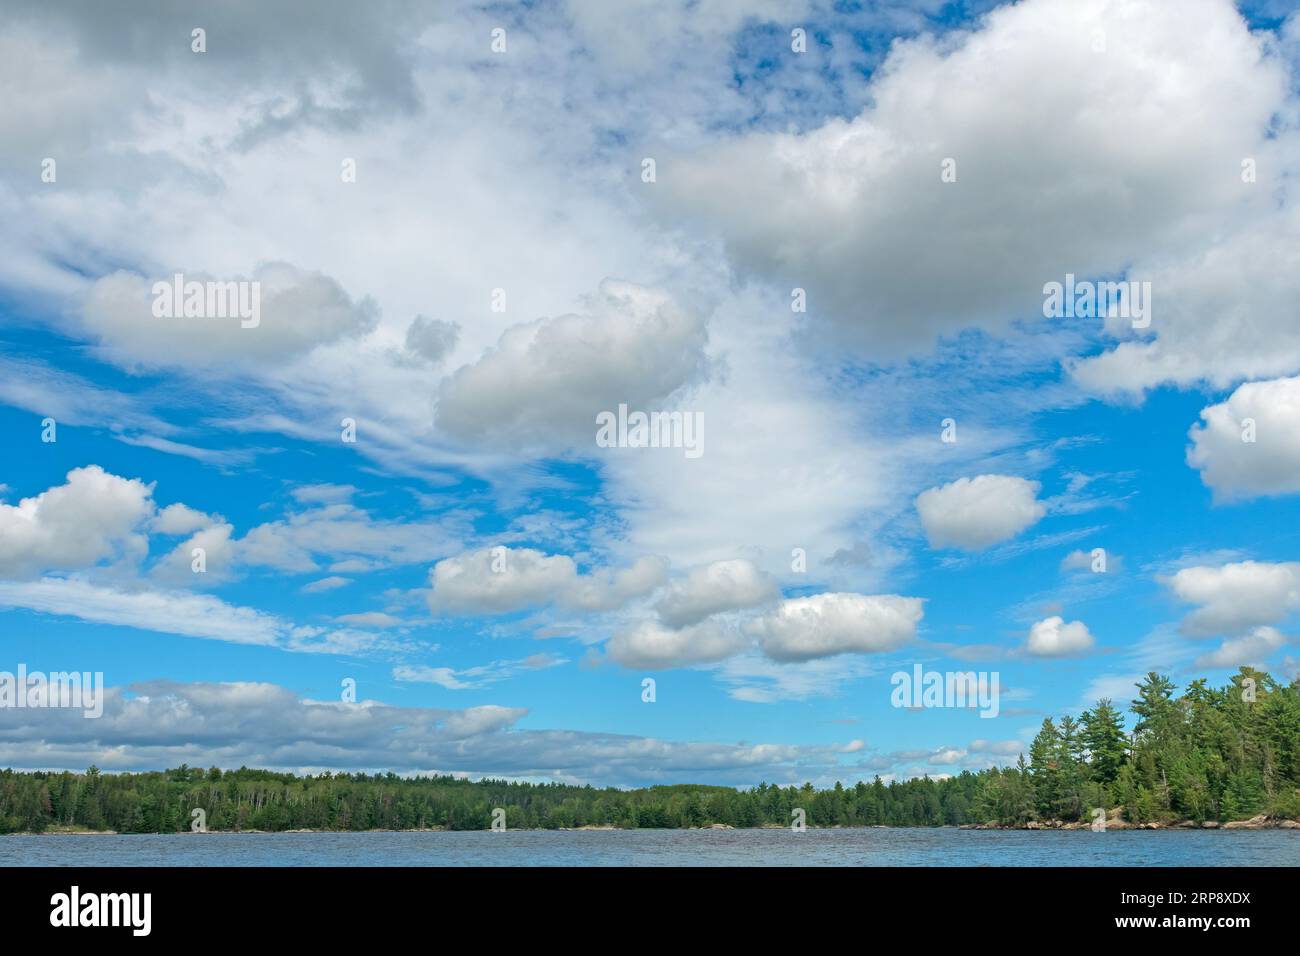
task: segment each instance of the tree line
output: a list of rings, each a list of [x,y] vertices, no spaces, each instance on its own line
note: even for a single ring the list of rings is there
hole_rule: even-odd
[[[617,827],[788,826],[798,808],[811,826],[929,826],[975,824],[1022,825],[1035,821],[1086,822],[1098,809],[1120,808],[1129,822],[1243,819],[1260,813],[1300,820],[1300,679],[1285,686],[1263,672],[1244,667],[1229,684],[1216,690],[1198,678],[1179,696],[1172,681],[1153,671],[1136,686],[1131,730],[1110,700],[1103,700],[1077,717],[1048,718],[1015,766],[886,782],[879,779],[821,789],[763,784],[746,790],[706,785],[673,785],[631,789],[393,774],[330,773],[302,776],[243,767],[233,770],[181,767],[160,772],[106,774],[92,766],[85,773],[0,771],[0,834],[78,828],[135,833],[190,831],[198,808],[209,830],[487,829],[495,808],[502,808],[510,828]]]

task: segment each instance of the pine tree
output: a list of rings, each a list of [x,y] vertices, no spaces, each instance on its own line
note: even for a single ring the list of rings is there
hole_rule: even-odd
[[[1094,709],[1083,714],[1083,741],[1089,752],[1093,779],[1104,784],[1112,783],[1117,777],[1121,766],[1125,763],[1127,750],[1126,739],[1122,725],[1122,716],[1112,706],[1110,699],[1103,699],[1098,702]]]

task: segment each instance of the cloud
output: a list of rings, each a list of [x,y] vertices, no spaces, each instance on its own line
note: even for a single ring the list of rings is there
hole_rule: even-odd
[[[748,560],[736,559],[717,562],[692,570],[685,579],[673,583],[654,606],[662,623],[673,629],[695,624],[716,613],[753,607],[775,599],[780,593],[776,582]]]
[[[722,663],[716,673],[718,681],[728,688],[729,696],[736,700],[752,703],[768,704],[791,700],[798,701],[839,696],[846,684],[875,673],[875,664],[867,659],[841,656],[794,662],[773,660],[755,651],[737,655]]]
[[[1107,573],[1115,573],[1121,570],[1123,563],[1122,555],[1107,553],[1095,557],[1092,551],[1078,549],[1069,553],[1061,562],[1060,569],[1063,573],[1072,572]],[[1099,557],[1105,562],[1101,571],[1094,571],[1093,564]]]
[[[1300,327],[1286,318],[1300,295],[1300,206],[1289,196],[1286,208],[1245,218],[1233,229],[1231,216],[1225,216],[1224,225],[1206,235],[1216,237],[1204,248],[1175,261],[1156,259],[1151,266],[1135,265],[1152,287],[1154,339],[1128,340],[1099,355],[1066,363],[1074,379],[1086,389],[1107,396],[1141,392],[1164,384],[1189,385],[1205,382],[1222,389],[1246,379],[1293,374],[1300,369]],[[1241,155],[1257,162],[1264,171],[1259,182],[1239,188],[1269,195],[1268,169],[1282,170],[1295,164],[1294,155],[1273,155],[1278,143],[1273,141]]]
[[[1274,627],[1262,626],[1253,629],[1249,634],[1225,640],[1217,650],[1199,656],[1194,663],[1196,667],[1232,669],[1247,665],[1251,665],[1262,668],[1265,661],[1288,643],[1288,638]]]
[[[8,577],[31,577],[47,571],[84,569],[106,560],[139,559],[147,551],[147,537],[141,528],[154,512],[152,497],[153,485],[112,475],[96,465],[70,470],[65,484],[51,488],[33,497],[21,499],[16,506],[0,503],[0,575]]]
[[[103,717],[87,722],[76,709],[46,710],[38,723],[25,711],[0,708],[0,764],[17,768],[82,770],[91,763],[107,771],[161,769],[186,763],[192,766],[252,766],[306,773],[325,769],[463,774],[473,777],[552,780],[625,786],[696,781],[702,778],[751,787],[761,780],[789,783],[826,779],[836,770],[838,747],[670,741],[638,736],[559,729],[525,729],[518,726],[529,714],[525,708],[490,704],[462,709],[393,706],[371,701],[353,704],[315,701],[270,683],[186,683],[158,680],[107,689]]]
[[[368,299],[355,304],[336,281],[319,273],[306,272],[283,262],[259,266],[250,277],[184,273],[185,282],[260,283],[260,322],[254,327],[241,327],[241,317],[156,317],[153,311],[155,282],[171,283],[171,274],[150,279],[122,271],[98,279],[92,286],[83,309],[83,321],[87,332],[102,344],[106,356],[121,366],[180,367],[215,367],[233,362],[272,363],[301,355],[321,345],[368,332],[376,326],[376,305]]]
[[[807,290],[812,321],[830,324],[837,338],[879,354],[928,348],[938,337],[972,325],[1003,330],[1013,316],[1041,315],[1043,284],[1071,272],[1081,276],[1119,274],[1150,250],[1196,246],[1194,225],[1222,227],[1237,210],[1268,207],[1261,190],[1246,192],[1238,175],[1242,157],[1270,154],[1266,139],[1274,115],[1286,101],[1286,70],[1227,0],[1189,0],[1178,5],[1034,0],[995,8],[973,30],[896,40],[866,91],[870,106],[850,121],[836,118],[806,132],[744,133],[716,146],[660,157],[658,181],[650,196],[665,219],[691,221],[721,236],[736,270]],[[955,159],[956,181],[941,181],[941,162]],[[1182,123],[1151,122],[1162,115],[1186,117]],[[1141,153],[1114,145],[1143,142]],[[1294,241],[1265,248],[1295,249]]]
[[[1032,624],[1025,647],[1026,654],[1038,657],[1062,657],[1078,655],[1090,650],[1095,644],[1094,638],[1085,624],[1080,621],[1065,622],[1061,616],[1052,616]]]
[[[305,593],[320,593],[338,588],[351,583],[350,579],[340,576],[330,576],[309,583],[301,587],[300,590]]]
[[[333,500],[344,493],[341,486],[313,486],[298,491],[307,495],[305,501],[334,501],[253,527],[237,543],[238,559],[245,564],[298,573],[316,570],[325,559],[335,564],[348,560],[364,559],[371,568],[423,563],[438,559],[460,547],[453,514],[438,521],[404,521],[377,519],[364,510],[344,501]]]
[[[404,665],[393,668],[392,677],[400,682],[431,683],[450,690],[457,690],[479,688],[512,677],[525,670],[539,670],[564,664],[567,660],[547,655],[534,655],[520,660],[501,660],[478,666],[462,669],[454,669],[449,667],[417,666]]]
[[[0,582],[0,606],[74,617],[91,622],[243,644],[276,645],[286,636],[287,626],[276,617],[251,608],[234,606],[209,595],[170,591],[132,591],[92,584],[83,580],[47,578],[30,582]]]
[[[1200,606],[1185,618],[1179,628],[1192,637],[1206,637],[1220,634],[1235,635],[1255,626],[1278,624],[1300,608],[1300,562],[1278,563],[1243,561],[1214,566],[1196,566],[1185,568],[1161,580],[1182,601]]]
[[[156,533],[170,536],[191,534],[217,523],[219,519],[178,502],[160,509],[153,522],[152,529]]]
[[[752,644],[732,623],[708,621],[676,629],[664,627],[656,621],[644,621],[615,633],[605,644],[606,653],[613,661],[627,668],[657,670],[712,663],[726,659]]]
[[[197,532],[160,559],[150,570],[150,578],[174,587],[202,587],[213,586],[231,580],[235,575],[236,547],[232,540],[233,526],[228,523],[212,525]],[[195,566],[204,568],[201,572],[195,570]],[[202,564],[196,564],[201,558]]]
[[[341,615],[334,619],[340,623],[353,626],[369,628],[389,628],[402,625],[404,621],[389,614],[381,612],[365,612]]]
[[[756,637],[764,653],[776,661],[803,661],[846,653],[873,653],[895,649],[913,638],[918,624],[924,613],[922,599],[889,595],[871,596],[848,593],[825,593],[813,596],[784,600],[774,609],[760,616],[748,625],[748,631]]]
[[[407,644],[364,631],[296,625],[282,618],[250,607],[233,605],[211,595],[171,590],[142,589],[134,590],[96,584],[76,578],[45,578],[34,581],[12,582],[0,581],[0,608],[15,608],[80,619],[88,622],[240,644],[271,646],[294,652],[332,654],[363,655],[377,651],[407,650]]]
[[[954,547],[969,551],[979,551],[1012,537],[1039,521],[1046,512],[1046,505],[1036,498],[1040,485],[1036,482],[1013,476],[988,474],[962,479],[922,492],[916,499],[916,507],[931,548]]]
[[[351,485],[330,483],[316,483],[298,486],[290,490],[291,495],[298,503],[312,505],[347,503],[357,492],[357,488]]]
[[[406,353],[418,361],[430,364],[438,364],[453,350],[459,338],[460,327],[457,323],[439,319],[433,319],[420,315],[415,318],[407,329],[404,342]]]
[[[1206,407],[1201,413],[1202,424],[1193,427],[1189,433],[1192,444],[1187,453],[1187,463],[1201,472],[1202,481],[1214,491],[1216,499],[1235,499],[1300,492],[1300,377],[1242,384],[1223,402]],[[1247,420],[1254,424],[1247,430]]]
[[[439,561],[431,572],[432,588],[428,604],[434,613],[502,614],[552,604],[592,611],[614,610],[662,585],[666,566],[659,559],[643,558],[624,570],[598,569],[589,574],[580,574],[573,559],[566,555],[548,556],[534,549],[499,546],[466,553]]]
[[[585,312],[514,325],[476,363],[462,367],[441,384],[436,416],[440,429],[462,440],[490,439],[528,448],[573,444],[595,449],[596,417],[601,411],[615,411],[621,403],[645,412],[654,410],[674,392],[705,374],[706,325],[700,316],[679,306],[667,293],[631,283],[605,279]]]

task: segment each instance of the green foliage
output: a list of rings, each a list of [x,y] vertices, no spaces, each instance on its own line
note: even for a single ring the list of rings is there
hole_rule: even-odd
[[[1093,808],[1122,806],[1128,821],[1241,819],[1263,812],[1294,819],[1300,814],[1300,682],[1282,686],[1266,674],[1244,668],[1227,687],[1215,691],[1198,679],[1178,698],[1170,681],[1153,672],[1138,687],[1132,710],[1137,717],[1132,738],[1125,736],[1122,715],[1105,699],[1080,718],[1046,719],[1018,766],[963,773],[940,780],[922,778],[885,783],[880,779],[816,791],[811,784],[783,787],[765,784],[748,790],[696,785],[661,786],[632,790],[486,780],[472,781],[446,776],[403,778],[395,774],[331,773],[303,777],[263,770],[177,767],[163,772],[106,774],[91,766],[84,774],[0,771],[0,833],[72,828],[109,829],[127,833],[187,831],[193,808],[204,808],[209,830],[487,829],[495,807],[504,808],[510,828],[614,827],[789,826],[793,808],[802,808],[814,826],[928,826],[991,823],[1021,825],[1034,820],[1087,821]]]

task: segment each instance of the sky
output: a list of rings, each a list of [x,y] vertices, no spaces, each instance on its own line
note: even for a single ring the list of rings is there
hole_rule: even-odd
[[[1014,4],[725,0],[479,4],[231,2],[209,8],[6,0],[0,69],[0,671],[103,673],[103,710],[0,707],[0,767],[120,771],[188,765],[467,775],[627,786],[690,781],[739,786],[936,777],[1015,762],[1046,716],[1078,715],[1104,697],[1125,709],[1147,671],[1221,684],[1245,664],[1290,681],[1300,673],[1300,17],[1287,2],[1027,0]],[[974,673],[993,694],[982,706],[899,706],[898,677]],[[1122,283],[1113,307],[1052,308],[1050,288]],[[635,414],[660,413],[665,448],[636,441]],[[189,311],[167,293],[177,275],[203,292]],[[246,295],[244,313],[205,294],[227,286]]]

